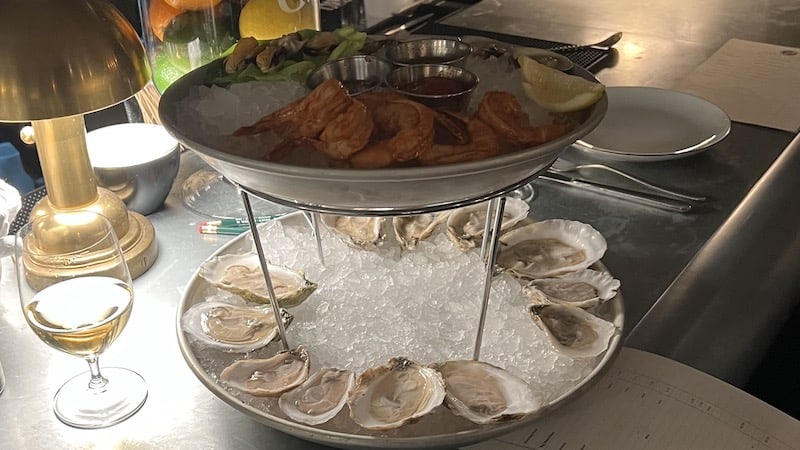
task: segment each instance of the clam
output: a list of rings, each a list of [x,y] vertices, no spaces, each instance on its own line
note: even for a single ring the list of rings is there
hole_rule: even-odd
[[[254,253],[241,255],[225,255],[213,257],[202,264],[199,270],[199,276],[215,286],[240,296],[249,302],[269,304],[269,296],[260,263],[258,255]],[[268,264],[269,273],[278,305],[283,308],[290,308],[299,305],[316,290],[317,284],[307,279],[302,271],[275,264]]]
[[[343,238],[350,244],[356,247],[366,249],[374,249],[379,246],[385,241],[386,235],[382,230],[385,219],[381,217],[355,216],[324,214],[322,217],[322,222],[337,235]]]
[[[299,346],[295,349],[282,351],[270,358],[264,359],[248,359],[236,361],[222,371],[219,379],[231,387],[258,397],[275,397],[302,384],[308,378],[310,363],[310,359],[307,351],[303,346]]]
[[[591,226],[580,222],[561,219],[553,219],[533,223],[513,229],[500,235],[500,248],[496,260],[496,265],[521,279],[527,280],[550,277],[585,269],[600,260],[607,248],[607,243],[601,234]]]
[[[333,368],[322,368],[309,377],[303,384],[281,395],[278,401],[279,408],[293,420],[310,425],[316,425],[326,422],[336,416],[346,403],[347,397],[354,384],[355,375],[352,371]]]
[[[420,365],[402,357],[393,358],[385,365],[368,369],[359,376],[355,386],[348,399],[351,418],[362,427],[373,430],[384,430],[393,429],[414,421],[427,414],[443,402],[445,395],[445,387],[441,374],[434,369]]]
[[[485,229],[488,205],[487,201],[458,209],[451,212],[447,220],[447,235],[454,244],[464,251],[474,248],[482,239]],[[529,210],[529,205],[521,199],[513,198],[508,198],[505,205],[501,225],[501,230],[508,230],[528,216]]]
[[[195,304],[184,313],[181,319],[184,330],[189,333],[207,346],[230,352],[248,352],[266,346],[279,335],[279,329],[270,305],[250,306],[234,305],[226,303],[209,301]],[[292,315],[285,310],[281,310],[281,318],[285,326],[289,325],[293,319]]]
[[[454,413],[478,424],[486,424],[518,419],[541,408],[541,401],[535,396],[526,382],[503,369],[485,362],[470,360],[457,360],[430,365],[442,374],[446,387],[446,405]]]
[[[608,273],[591,269],[586,269],[551,278],[535,279],[531,281],[523,288],[523,292],[535,303],[561,303],[586,308],[591,307],[613,298],[620,286],[620,282]]]
[[[580,307],[560,304],[542,304],[530,306],[530,313],[536,325],[546,332],[554,346],[568,356],[575,358],[589,358],[598,356],[608,348],[609,341],[616,331],[615,325],[590,313]]]
[[[429,213],[420,215],[406,216],[399,216],[393,217],[392,222],[394,232],[400,246],[406,250],[411,250],[415,248],[419,242],[430,237],[438,225],[446,221],[449,213]]]

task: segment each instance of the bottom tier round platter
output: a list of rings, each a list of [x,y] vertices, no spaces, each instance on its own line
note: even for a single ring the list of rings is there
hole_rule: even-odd
[[[479,246],[466,251],[453,244],[444,231],[444,222],[412,250],[402,249],[391,232],[391,218],[385,218],[382,230],[388,230],[377,247],[357,245],[327,227],[320,228],[320,248],[302,214],[294,213],[258,226],[259,233],[268,263],[301,270],[317,289],[300,304],[286,309],[294,318],[285,330],[289,347],[305,346],[310,356],[312,374],[322,366],[351,370],[357,377],[369,368],[385,365],[391,358],[404,357],[423,366],[447,361],[472,359],[481,308],[485,270]],[[587,310],[614,325],[606,350],[594,357],[573,357],[558,349],[530,317],[531,301],[524,293],[521,283],[506,273],[493,278],[479,360],[497,366],[525,381],[539,404],[537,408],[521,417],[480,425],[453,413],[444,402],[422,417],[389,430],[370,430],[353,421],[347,404],[331,419],[318,425],[308,425],[291,419],[279,406],[278,397],[256,397],[231,386],[219,377],[223,370],[238,360],[268,358],[284,349],[279,338],[256,350],[241,352],[220,350],[199,340],[189,327],[187,310],[207,301],[246,305],[245,299],[208,281],[203,268],[229,255],[243,255],[255,253],[251,232],[233,239],[208,258],[190,279],[178,309],[177,325],[180,350],[192,371],[209,390],[231,406],[270,427],[302,439],[342,448],[451,448],[485,441],[536,421],[582,393],[601,375],[620,350],[624,317],[622,296],[618,290],[613,298]],[[607,271],[600,261],[592,267],[598,271]],[[317,249],[322,248],[323,264]]]

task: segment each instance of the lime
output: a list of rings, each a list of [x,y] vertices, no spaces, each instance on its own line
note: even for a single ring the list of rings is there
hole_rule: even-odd
[[[158,90],[162,93],[171,84],[185,73],[185,71],[178,68],[172,63],[172,59],[167,54],[162,52],[157,54],[155,60],[155,66],[153,72],[153,81]]]
[[[188,71],[207,63],[217,58],[229,47],[234,43],[232,31],[228,21],[223,17],[210,17],[201,11],[186,11],[173,18],[164,31],[164,39],[162,48],[171,59],[171,64],[180,70]]]
[[[239,33],[241,37],[253,37],[259,40],[265,40],[277,38],[289,33],[304,29],[317,29],[317,21],[311,3],[304,0],[286,0],[282,1],[272,0],[249,0],[242,9],[239,19]]]
[[[521,67],[523,82],[523,88],[527,96],[546,110],[554,112],[571,112],[587,108],[601,99],[606,87],[602,84],[590,81],[578,76],[566,73],[539,63],[529,57],[521,56],[518,60]]]

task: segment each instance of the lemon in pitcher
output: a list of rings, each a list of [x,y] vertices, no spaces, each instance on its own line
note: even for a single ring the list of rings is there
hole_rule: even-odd
[[[254,37],[259,40],[273,39],[301,29],[319,29],[319,14],[316,2],[309,0],[249,0],[242,9],[239,19],[239,33],[241,37]]]

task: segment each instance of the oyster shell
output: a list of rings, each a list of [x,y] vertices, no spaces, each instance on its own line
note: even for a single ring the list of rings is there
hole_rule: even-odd
[[[603,236],[590,225],[576,221],[560,219],[552,219],[533,223],[508,231],[500,236],[500,248],[496,260],[497,266],[508,271],[518,278],[526,280],[551,277],[566,273],[585,269],[601,259],[607,248],[607,244]]]
[[[483,202],[477,204],[457,209],[451,212],[447,220],[447,235],[454,244],[464,251],[474,248],[482,239],[485,230],[488,202]],[[503,219],[501,225],[501,230],[507,230],[527,217],[529,212],[529,205],[521,199],[513,198],[507,198],[503,213]]]
[[[565,354],[574,358],[587,358],[594,357],[604,352],[608,347],[610,338],[616,333],[615,325],[592,314],[579,307],[559,304],[530,305],[530,312],[534,321],[542,330],[546,331],[553,345]]]
[[[305,382],[296,388],[281,395],[278,401],[279,408],[293,420],[310,425],[317,425],[328,421],[338,414],[346,402],[348,395],[354,384],[355,375],[352,371],[333,368],[322,368],[309,377]]]
[[[269,296],[260,263],[258,255],[254,253],[240,255],[225,255],[213,257],[202,264],[199,270],[199,276],[217,287],[243,297],[246,301],[265,304],[269,304]],[[267,264],[278,305],[283,308],[289,308],[297,306],[316,290],[317,284],[307,279],[304,272],[283,265]]]
[[[359,376],[356,385],[348,399],[351,418],[362,427],[373,430],[386,430],[396,428],[414,421],[428,413],[443,402],[445,395],[445,387],[441,374],[432,368],[422,366],[403,357],[393,358],[385,365],[368,369]]]
[[[275,397],[302,384],[308,377],[309,372],[310,360],[307,350],[302,346],[298,346],[297,349],[282,351],[270,358],[264,359],[248,359],[236,361],[222,371],[219,378],[229,386],[252,395],[262,397],[268,396]]]
[[[470,360],[457,360],[430,365],[442,374],[446,387],[446,404],[453,413],[479,424],[486,424],[517,419],[538,410],[541,406],[541,401],[535,396],[526,382],[503,369],[485,362]]]
[[[585,269],[575,272],[568,273],[554,278],[535,279],[523,288],[523,293],[535,303],[559,303],[586,308],[591,307],[613,298],[620,286],[620,282],[608,273],[589,269]]]
[[[271,305],[261,306],[252,306],[234,305],[226,303],[209,301],[195,304],[186,311],[182,317],[183,329],[208,346],[229,352],[248,352],[265,346],[279,335],[279,330]],[[293,319],[292,315],[285,310],[281,310],[281,317],[285,326],[289,325]]]
[[[322,222],[335,233],[344,238],[349,243],[359,248],[370,249],[374,249],[379,246],[385,241],[386,235],[382,230],[385,219],[381,217],[355,216],[324,214],[322,217]]]
[[[419,242],[430,237],[438,225],[446,221],[449,215],[448,213],[431,213],[411,216],[396,216],[392,218],[393,231],[402,249],[411,250],[415,248]]]

